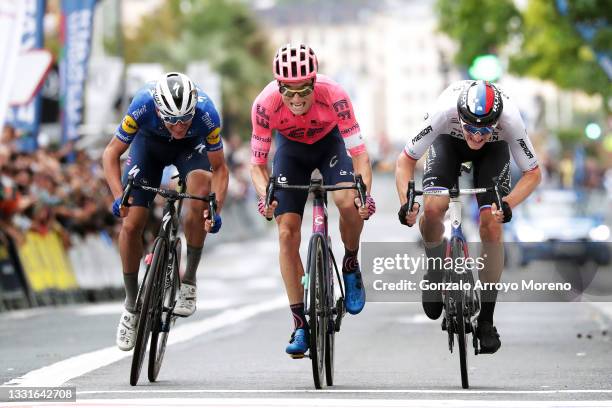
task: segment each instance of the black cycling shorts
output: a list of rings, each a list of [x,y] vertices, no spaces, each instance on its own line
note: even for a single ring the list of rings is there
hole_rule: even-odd
[[[354,173],[352,159],[348,156],[344,142],[337,127],[336,127],[320,140],[312,144],[307,144],[290,140],[277,132],[275,142],[277,147],[273,162],[272,173],[278,183],[284,183],[294,185],[308,185],[310,181],[313,170],[318,169],[321,173],[324,185],[333,185],[343,182],[354,182]],[[304,208],[308,195],[307,191],[277,189],[274,194],[278,202],[278,206],[275,211],[275,217],[285,213],[296,213],[303,217]]]
[[[128,157],[125,164],[122,181],[124,186],[127,182],[128,175],[132,175],[141,182],[153,187],[159,187],[165,166],[174,165],[182,178],[186,179],[189,172],[199,169],[212,172],[212,170],[202,138],[194,137],[173,140],[149,136],[139,132],[131,143]],[[133,199],[132,206],[150,207],[156,193],[135,189],[131,192]]]
[[[472,161],[472,167],[474,188],[484,188],[493,186],[492,178],[497,176],[500,181],[502,196],[509,194],[511,184],[510,167],[510,157],[508,144],[504,141],[488,142],[479,150],[473,150],[468,146],[466,141],[447,135],[439,135],[428,150],[423,177],[423,189],[434,187],[442,187],[450,189],[457,180],[461,163]],[[487,193],[477,194],[477,201],[480,209],[490,207],[495,200],[495,193]]]

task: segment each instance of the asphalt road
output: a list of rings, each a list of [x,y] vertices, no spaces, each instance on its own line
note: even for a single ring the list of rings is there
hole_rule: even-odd
[[[347,316],[336,339],[335,386],[321,391],[314,390],[310,360],[290,360],[284,352],[292,323],[278,267],[275,229],[267,234],[254,241],[225,244],[205,253],[199,274],[198,312],[193,316],[179,321],[170,334],[170,343],[158,382],[149,384],[144,368],[137,388],[129,385],[130,353],[119,352],[114,345],[114,334],[121,307],[120,303],[33,309],[0,315],[0,383],[15,386],[76,386],[78,406],[436,406],[612,406],[612,343],[609,330],[612,308],[609,303],[571,302],[498,303],[495,317],[502,343],[501,349],[494,355],[469,356],[470,390],[461,390],[458,355],[449,353],[446,333],[440,330],[440,322],[428,321],[418,303],[368,303],[360,316]],[[366,225],[363,241],[416,241],[416,231],[400,227],[395,220],[395,194],[388,181],[374,191],[379,203],[379,213]],[[338,234],[334,226],[336,255],[340,257]],[[311,223],[305,221],[304,238],[306,243]]]

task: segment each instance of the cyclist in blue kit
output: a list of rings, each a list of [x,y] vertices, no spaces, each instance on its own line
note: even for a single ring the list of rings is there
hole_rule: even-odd
[[[220,214],[227,191],[229,171],[224,158],[219,115],[211,99],[185,75],[177,72],[163,74],[159,81],[148,83],[137,92],[114,136],[103,153],[103,164],[105,177],[115,198],[112,210],[114,215],[123,219],[119,240],[126,294],[125,307],[118,326],[116,340],[117,346],[124,351],[131,350],[134,346],[139,315],[136,300],[138,289],[138,271],[143,252],[142,236],[148,217],[149,210],[154,198],[154,193],[138,190],[133,190],[130,208],[120,206],[121,195],[128,177],[132,176],[140,182],[155,187],[159,187],[165,166],[174,165],[182,178],[186,180],[187,193],[201,196],[216,192],[218,206],[214,224],[205,219],[208,214],[204,202],[193,200],[185,204],[184,228],[187,242],[187,260],[178,301],[173,313],[187,317],[194,313],[196,306],[196,272],[207,232],[216,233],[221,228],[222,220]],[[130,147],[122,178],[120,167],[120,157]]]

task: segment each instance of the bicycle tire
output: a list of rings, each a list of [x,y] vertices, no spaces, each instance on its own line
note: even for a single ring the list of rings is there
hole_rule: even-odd
[[[327,386],[333,386],[334,378],[334,363],[335,341],[335,322],[332,313],[327,314],[328,320],[326,325],[327,331],[325,346],[324,363],[325,361],[325,377]],[[326,294],[327,304],[327,310],[332,311],[335,305],[334,290],[334,278],[331,263],[331,256],[328,256],[328,258],[324,264],[328,266],[323,278],[328,282]],[[340,312],[336,307],[336,313]],[[332,251],[328,247],[328,251]]]
[[[468,365],[467,357],[468,335],[466,332],[465,317],[464,309],[465,303],[463,298],[465,292],[461,289],[453,292],[453,296],[455,300],[456,311],[455,320],[455,332],[457,336],[459,352],[460,368],[462,388],[465,389],[469,388]],[[453,259],[464,258],[463,245],[462,241],[458,239],[451,239],[451,254]],[[463,279],[461,276],[456,274],[458,283],[462,283]]]
[[[310,356],[312,364],[313,378],[316,389],[321,389],[323,385],[324,367],[324,359],[327,325],[326,323],[324,279],[323,272],[325,265],[323,237],[319,234],[312,235],[309,247],[309,256],[307,268],[309,275],[309,308],[308,312],[310,335],[309,339],[310,347]]]
[[[177,292],[180,285],[179,271],[181,252],[181,242],[178,238],[175,243],[171,269],[166,269],[161,285],[158,308],[161,313],[159,320],[161,326],[165,327],[165,331],[154,329],[151,335],[148,374],[149,382],[155,382],[159,374],[165,353],[169,333],[173,318],[172,312],[176,301]],[[164,264],[170,267],[170,260]]]
[[[166,240],[158,237],[154,243],[154,249],[151,264],[148,266],[145,279],[143,282],[142,295],[142,304],[140,310],[140,315],[132,361],[130,375],[130,384],[134,387],[137,383],[139,378],[150,333],[157,303],[155,298],[157,294],[156,287],[157,276],[162,265],[163,267],[165,253],[167,245]]]

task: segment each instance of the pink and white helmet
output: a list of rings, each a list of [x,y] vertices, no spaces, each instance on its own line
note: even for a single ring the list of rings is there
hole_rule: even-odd
[[[310,47],[303,44],[294,45],[290,44],[286,44],[278,49],[273,61],[273,70],[276,80],[284,82],[299,82],[316,78],[318,66],[317,58],[314,52]]]

